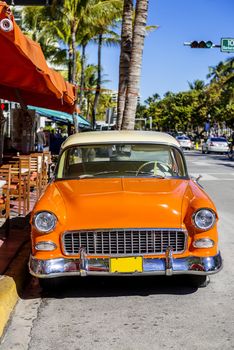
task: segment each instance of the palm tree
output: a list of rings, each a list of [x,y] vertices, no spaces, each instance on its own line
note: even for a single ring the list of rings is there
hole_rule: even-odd
[[[188,84],[190,89],[193,90],[200,91],[204,89],[205,85],[204,81],[198,79],[193,82],[194,83],[188,82]]]
[[[84,97],[86,101],[86,116],[88,120],[91,120],[90,116],[90,112],[92,108],[94,98],[94,94],[93,92],[95,91],[97,83],[97,66],[91,65],[87,65],[89,66],[85,67],[84,74],[84,80],[83,87]],[[83,110],[85,113],[85,108]]]
[[[66,51],[60,48],[57,40],[55,36],[53,36],[48,30],[47,32],[45,24],[47,19],[51,17],[50,11],[48,7],[38,7],[34,6],[34,7],[29,6],[24,8],[22,12],[22,22],[21,26],[23,32],[33,40],[39,43],[41,47],[45,57],[50,63],[55,64],[62,64],[66,63]]]
[[[99,99],[102,87],[102,81],[101,76],[102,68],[101,64],[102,50],[103,45],[116,45],[116,43],[119,43],[119,36],[115,33],[106,29],[106,33],[100,34],[99,34],[97,39],[98,45],[98,63],[97,65],[98,69],[97,84],[96,88],[95,97],[92,114],[92,123],[93,127],[95,127],[96,119],[96,113]]]
[[[68,76],[68,80],[76,85],[77,81],[77,72],[78,46],[82,46],[81,73],[81,78],[80,101],[82,103],[84,84],[85,58],[85,50],[86,46],[91,39],[97,38],[99,43],[98,56],[98,73],[95,100],[93,106],[93,124],[95,124],[95,118],[101,86],[101,50],[103,42],[119,41],[119,38],[110,29],[113,24],[121,16],[122,10],[122,0],[63,0],[62,2],[58,0],[54,0],[52,8],[46,8],[46,17],[44,10],[39,10],[40,18],[33,17],[35,7],[31,10],[28,21],[34,34],[42,33],[42,39],[49,38],[56,44],[57,51],[64,58],[64,54],[67,53]],[[61,50],[61,44],[65,49]],[[45,49],[49,48],[45,44]],[[40,27],[37,26],[39,22]],[[59,54],[56,59],[58,60]]]
[[[121,43],[121,48],[119,68],[119,82],[118,93],[117,116],[117,128],[120,129],[122,124],[124,109],[125,105],[126,93],[128,81],[129,66],[130,64],[132,46],[133,24],[133,0],[124,0],[123,15],[122,20]]]
[[[89,13],[96,30],[97,35],[96,40],[98,44],[98,73],[96,90],[92,113],[92,124],[95,128],[96,120],[96,115],[98,103],[100,95],[101,87],[101,61],[102,47],[104,43],[112,44],[120,41],[116,33],[111,30],[111,27],[114,27],[116,22],[120,18],[122,11],[122,0],[93,0],[93,5],[90,4],[90,9]]]
[[[209,72],[207,76],[207,78],[211,78],[211,82],[215,82],[219,81],[222,76],[224,75],[225,69],[225,64],[223,62],[219,62],[219,64],[218,65],[214,67],[214,66],[209,67]]]
[[[122,0],[64,0],[62,6],[58,6],[56,10],[56,20],[48,25],[53,28],[58,38],[63,41],[68,48],[68,80],[74,84],[76,84],[77,68],[76,70],[77,46],[82,45],[81,81],[80,94],[80,102],[82,105],[84,75],[85,53],[85,48],[89,40],[98,34],[98,68],[99,66],[96,92],[93,107],[93,127],[95,124],[96,113],[101,87],[101,52],[103,37],[104,34],[116,18],[120,16],[120,12],[122,7]]]
[[[151,104],[159,101],[160,99],[160,95],[157,93],[153,94],[150,98],[149,96],[145,101],[146,104],[151,105]]]
[[[219,89],[223,91],[227,98],[228,102],[232,104],[234,99],[234,59],[233,57],[228,59],[224,62],[220,62],[216,67],[209,67],[210,72],[207,76],[207,78],[211,78],[211,85],[212,85],[216,84]]]
[[[135,121],[135,116],[137,105],[137,98],[139,94],[140,75],[141,71],[142,59],[146,25],[148,10],[148,0],[137,0],[136,5],[136,13],[134,25],[133,35],[132,48],[131,59],[129,69],[129,76],[126,95],[126,101],[124,113],[123,118],[122,129],[134,129]]]
[[[50,20],[45,26],[45,28],[50,34],[55,35],[58,40],[62,42],[66,49],[68,53],[68,80],[74,84],[76,84],[77,68],[76,70],[77,58],[77,35],[80,25],[81,21],[87,10],[90,0],[63,0],[63,2],[54,0],[54,7],[52,7],[50,15]]]
[[[79,103],[81,111],[82,111],[83,101],[84,91],[85,79],[86,59],[86,48],[89,42],[93,37],[95,34],[94,27],[92,26],[85,25],[85,23],[82,23],[81,27],[79,30],[78,34],[78,38],[77,40],[81,47],[81,71],[80,75],[79,94]]]

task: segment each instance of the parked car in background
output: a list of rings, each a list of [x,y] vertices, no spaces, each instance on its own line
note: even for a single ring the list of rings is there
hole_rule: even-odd
[[[222,267],[222,259],[219,251],[217,225],[218,215],[214,204],[197,182],[189,177],[183,152],[175,138],[165,133],[132,131],[103,131],[74,134],[63,143],[54,179],[48,186],[32,211],[31,224],[32,251],[29,264],[31,275],[38,277],[43,289],[55,285],[61,276],[90,276],[169,275],[187,274],[196,286],[206,285],[208,275],[218,272]]]
[[[194,148],[194,144],[193,143],[190,139],[190,138],[184,135],[180,135],[182,136],[176,136],[176,138],[182,148],[188,150],[192,150]]]
[[[208,153],[212,152],[217,153],[228,153],[229,151],[229,146],[227,141],[225,137],[209,137],[206,142],[205,141],[202,145],[202,153]]]

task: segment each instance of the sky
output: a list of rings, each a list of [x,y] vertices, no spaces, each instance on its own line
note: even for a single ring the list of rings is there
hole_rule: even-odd
[[[146,36],[144,48],[141,77],[140,95],[142,104],[150,96],[157,92],[162,97],[167,91],[176,92],[189,90],[188,82],[193,82],[198,79],[208,83],[206,77],[209,72],[209,66],[216,66],[220,61],[224,61],[234,54],[222,53],[219,48],[205,49],[192,49],[188,46],[184,46],[183,43],[198,40],[211,41],[215,44],[220,44],[221,38],[234,38],[234,0],[149,0],[148,25],[157,25],[160,27]],[[109,48],[103,48],[102,65],[105,78],[111,81],[105,84],[105,87],[118,91],[119,47]],[[97,63],[97,47],[90,45],[88,49],[88,63]]]

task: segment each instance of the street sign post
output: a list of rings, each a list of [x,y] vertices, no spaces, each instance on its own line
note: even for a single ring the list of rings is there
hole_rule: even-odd
[[[234,38],[221,38],[221,52],[233,53],[234,51]]]

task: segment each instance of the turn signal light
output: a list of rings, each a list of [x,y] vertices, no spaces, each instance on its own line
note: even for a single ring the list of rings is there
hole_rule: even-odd
[[[208,238],[200,238],[202,239],[195,240],[193,243],[194,248],[212,248],[214,245],[215,244],[214,241]]]
[[[57,248],[56,244],[50,241],[40,241],[42,242],[38,242],[35,246],[35,249],[38,251],[52,251],[56,249]]]

